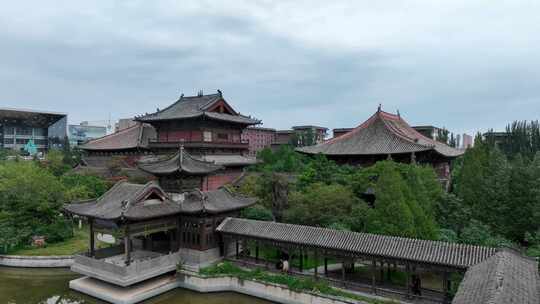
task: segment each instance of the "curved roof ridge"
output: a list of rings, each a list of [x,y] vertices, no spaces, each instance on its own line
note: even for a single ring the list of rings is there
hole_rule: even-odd
[[[422,147],[426,147],[426,146],[419,143],[417,139],[411,138],[402,130],[396,126],[393,126],[395,125],[389,123],[386,119],[382,119],[384,115],[380,115],[382,121],[385,125],[392,133],[400,138],[409,142],[412,144],[417,145]],[[401,119],[401,117],[396,115],[384,112],[386,114],[388,114],[396,117],[394,117],[390,118],[406,125],[404,126],[412,129],[405,121]],[[427,146],[427,147],[432,148],[434,147]]]
[[[463,152],[447,145],[436,141],[425,136],[412,128],[399,114],[394,114],[383,111],[379,109],[364,122],[349,132],[316,145],[298,148],[297,151],[312,154],[320,153],[328,155],[386,155],[410,153],[432,150],[446,157],[455,157],[461,155]]]
[[[223,97],[218,93],[214,94],[210,94],[206,96],[209,96],[216,95],[205,104],[200,106],[199,109],[203,111],[203,112],[210,106],[216,102],[222,99],[225,101]],[[216,98],[217,97],[219,98]]]
[[[330,143],[350,137],[355,133],[365,128],[371,124],[377,117],[378,112],[377,112],[371,116],[365,121],[350,131],[338,137],[335,137],[325,142],[324,142],[320,144]]]

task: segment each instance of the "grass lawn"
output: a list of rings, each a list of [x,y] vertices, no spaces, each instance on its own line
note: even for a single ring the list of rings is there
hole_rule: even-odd
[[[74,237],[65,241],[51,244],[47,244],[46,247],[36,248],[32,247],[22,248],[9,253],[9,254],[14,255],[37,256],[67,255],[72,255],[76,253],[84,252],[88,249],[89,239],[89,233],[86,227],[82,229],[74,228]],[[97,248],[104,244],[99,244],[100,242],[96,240]]]

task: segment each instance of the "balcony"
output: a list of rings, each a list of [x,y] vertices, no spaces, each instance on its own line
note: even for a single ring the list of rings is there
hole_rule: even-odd
[[[178,148],[181,144],[186,148],[217,148],[240,149],[249,149],[249,142],[241,140],[235,141],[170,141],[150,140],[149,144],[151,148]]]
[[[95,257],[91,257],[86,254],[75,255],[73,264],[70,270],[84,275],[124,287],[176,270],[176,265],[180,260],[180,254],[177,252],[166,254],[151,251],[139,250],[133,251],[131,255],[131,264],[125,265],[125,257],[122,246],[117,246],[99,250],[95,252]]]

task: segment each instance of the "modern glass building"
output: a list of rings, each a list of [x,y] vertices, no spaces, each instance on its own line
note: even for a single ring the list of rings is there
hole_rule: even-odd
[[[82,122],[78,125],[68,125],[68,134],[69,142],[71,146],[76,146],[84,143],[90,140],[102,137],[107,134],[107,127],[103,126],[93,126],[88,124],[88,122]]]
[[[48,112],[20,109],[0,108],[0,148],[19,150],[23,150],[25,145],[31,140],[38,150],[42,153],[52,147],[60,148],[65,144],[67,133],[67,113]]]

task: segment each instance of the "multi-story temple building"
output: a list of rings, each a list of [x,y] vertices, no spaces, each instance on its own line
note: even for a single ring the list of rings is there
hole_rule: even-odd
[[[217,226],[226,218],[237,216],[240,210],[254,204],[256,199],[235,194],[223,187],[212,190],[206,190],[209,177],[225,168],[213,163],[195,159],[181,148],[173,157],[148,161],[140,164],[141,169],[155,175],[159,181],[153,181],[143,185],[120,181],[100,198],[65,205],[65,210],[71,214],[87,218],[90,226],[90,244],[88,253],[75,256],[72,270],[87,276],[125,287],[174,270],[180,261],[188,267],[196,268],[214,262],[224,255],[224,244],[216,231]],[[116,246],[98,250],[95,247],[95,233],[101,233],[115,236]]]
[[[308,154],[323,154],[339,163],[364,166],[368,166],[378,161],[390,158],[396,161],[423,163],[432,165],[443,184],[447,186],[450,176],[450,165],[452,159],[463,154],[462,150],[456,149],[423,135],[414,129],[398,114],[393,114],[382,111],[380,106],[376,113],[357,127],[345,133],[317,145],[299,148],[296,151]]]
[[[84,160],[88,165],[105,166],[112,156],[123,157],[125,166],[135,167],[135,162],[144,158],[153,158],[172,155],[182,146],[192,157],[202,161],[211,162],[224,168],[208,179],[208,189],[216,189],[220,186],[240,176],[244,167],[256,163],[255,158],[249,156],[249,143],[241,138],[242,131],[249,126],[259,124],[259,120],[240,114],[225,99],[218,89],[218,93],[205,95],[201,92],[195,96],[181,96],[176,102],[162,110],[135,117],[137,124],[113,134],[91,141],[81,146],[86,153]]]

